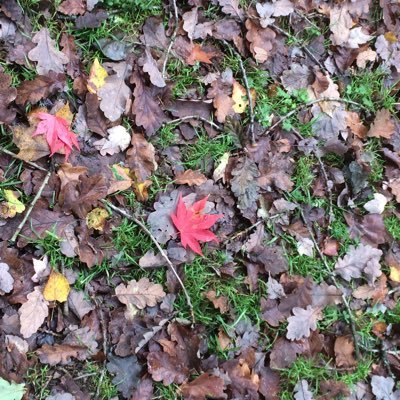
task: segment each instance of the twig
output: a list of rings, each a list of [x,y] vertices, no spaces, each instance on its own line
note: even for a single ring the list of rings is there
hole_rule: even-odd
[[[194,115],[189,115],[191,116],[187,116],[180,118],[179,118],[169,121],[166,122],[165,125],[177,124],[184,121],[192,119],[197,119],[202,121],[203,122],[208,124],[218,131],[222,131],[222,128],[220,127],[215,123],[204,118],[200,116]]]
[[[329,214],[328,227],[329,229],[331,225],[335,218],[333,211],[333,199],[332,186],[332,182],[333,181],[329,180],[325,167],[325,166],[321,158],[318,153],[317,149],[316,148],[314,152],[313,152],[317,159],[319,163],[323,175],[326,182],[327,192],[328,190],[329,204]]]
[[[23,228],[29,217],[35,205],[41,196],[42,193],[50,178],[52,172],[48,171],[37,193],[32,202],[23,219],[18,226],[10,241],[11,243],[15,242],[15,241]]]
[[[311,239],[323,263],[325,268],[329,271],[331,279],[338,290],[339,289],[342,293],[342,299],[349,316],[350,322],[350,326],[353,338],[354,343],[354,347],[356,359],[360,359],[360,355],[359,346],[357,339],[357,334],[355,324],[355,322],[350,305],[341,285],[337,282],[335,275],[331,271],[330,267],[327,262],[326,259],[319,246],[312,231],[301,207],[298,203],[297,205],[301,216],[304,222],[311,237]]]
[[[18,155],[0,146],[0,151],[18,160],[22,161],[31,166],[43,171],[48,171],[48,169],[46,169],[34,162],[24,160],[18,157]]]
[[[95,302],[99,310],[100,324],[102,329],[103,343],[103,351],[105,359],[104,360],[102,369],[99,380],[98,380],[96,392],[95,396],[95,400],[99,398],[102,382],[103,382],[106,370],[106,364],[108,351],[107,340],[107,332],[103,311],[101,307],[101,303],[99,306],[95,300]]]
[[[350,100],[338,98],[337,99],[333,98],[323,98],[319,99],[313,100],[309,102],[298,106],[294,109],[285,115],[283,116],[275,123],[269,128],[262,133],[263,135],[267,135],[283,122],[302,109],[324,101],[331,102],[338,102],[355,105],[356,106],[363,109],[367,109],[366,107],[359,103]]]
[[[253,229],[265,221],[262,220],[260,220],[258,221],[249,227],[248,227],[241,231],[236,233],[232,236],[226,239],[223,243],[224,244],[225,244],[245,234]]]
[[[136,217],[125,210],[118,207],[104,200],[101,200],[104,204],[121,215],[132,221],[138,225],[150,238],[157,248],[160,253],[163,257],[167,263],[167,264],[172,271],[180,285],[183,291],[186,298],[187,303],[190,309],[191,317],[193,325],[195,324],[195,319],[193,307],[190,296],[189,295],[184,284],[176,270],[173,264],[168,257],[166,253],[162,248],[157,240],[145,225],[138,219]]]
[[[166,70],[169,57],[171,50],[176,38],[178,32],[179,26],[179,21],[178,10],[176,2],[176,0],[172,0],[172,3],[174,11],[175,27],[172,35],[170,41],[165,57],[162,70],[162,77],[165,78]]]
[[[254,128],[254,110],[252,97],[246,71],[240,54],[225,40],[223,40],[224,44],[233,51],[237,58],[239,62],[240,67],[242,74],[243,80],[245,85],[249,108],[249,113],[250,123],[249,127],[250,137],[250,141],[252,146],[255,146],[256,144]]]

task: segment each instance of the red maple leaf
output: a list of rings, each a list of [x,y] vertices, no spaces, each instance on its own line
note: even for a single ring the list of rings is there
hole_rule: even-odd
[[[59,150],[64,150],[66,162],[74,146],[79,150],[79,145],[75,134],[70,129],[68,121],[61,117],[55,116],[44,112],[40,112],[35,115],[41,120],[37,126],[36,130],[33,134],[33,136],[44,134],[46,135],[46,139],[51,151],[51,156]]]
[[[224,216],[221,214],[203,214],[202,211],[204,210],[208,197],[208,196],[201,200],[194,203],[191,207],[187,208],[180,193],[179,197],[176,212],[171,214],[171,218],[175,226],[179,230],[182,245],[186,248],[187,246],[199,255],[203,255],[198,241],[206,242],[213,241],[218,242],[218,238],[208,229],[220,218]]]

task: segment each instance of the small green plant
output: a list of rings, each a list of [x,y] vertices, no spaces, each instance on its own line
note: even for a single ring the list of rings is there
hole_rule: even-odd
[[[175,132],[176,129],[178,124],[168,124],[160,128],[158,132],[155,136],[155,145],[164,149],[176,143],[178,138],[177,139],[177,135]]]
[[[395,112],[394,108],[396,101],[397,93],[395,90],[395,84],[388,86],[384,80],[388,76],[388,72],[380,68],[370,70],[364,70],[355,73],[351,76],[350,83],[346,86],[345,93],[345,98],[361,104],[369,110],[375,112],[383,108]]]
[[[365,147],[365,153],[369,158],[369,164],[371,171],[369,177],[370,182],[373,183],[381,181],[383,178],[385,161],[381,153],[381,144],[379,138],[371,138],[367,143]]]
[[[34,364],[36,365],[29,369],[28,370],[25,377],[27,382],[33,387],[33,391],[35,395],[35,399],[39,400],[43,400],[50,395],[50,390],[48,386],[48,380],[52,378],[50,378],[50,367],[47,365]]]
[[[163,4],[161,0],[103,0],[105,7],[115,10],[121,10],[133,13],[146,13],[159,14],[162,10],[162,4]]]
[[[229,134],[222,134],[210,139],[205,133],[200,133],[195,143],[189,145],[184,148],[182,152],[183,160],[183,165],[188,168],[195,169],[202,168],[204,171],[210,162],[219,160],[225,153],[235,149],[235,140],[233,136]]]
[[[312,156],[304,156],[299,158],[296,164],[296,168],[292,178],[294,182],[295,186],[290,195],[293,199],[299,202],[305,202],[311,204],[313,199],[311,194],[312,184],[315,178],[314,168],[316,164],[315,158]]]
[[[199,71],[201,67],[200,63],[198,61],[194,66],[189,66],[178,59],[172,59],[167,66],[167,71],[170,79],[174,84],[172,92],[174,98],[186,98],[189,89],[195,89],[200,97],[204,95],[205,89],[204,85],[199,79]]]
[[[117,396],[118,396],[118,391],[116,386],[112,382],[112,378],[110,374],[106,371],[104,374],[102,371],[102,366],[91,361],[87,361],[84,365],[83,373],[88,375],[86,385],[91,391],[96,392],[98,389],[99,396],[98,398],[102,400],[108,400]],[[101,381],[100,380],[101,375],[103,377]]]
[[[394,215],[389,216],[384,218],[384,223],[386,228],[394,240],[400,240],[400,218]]]

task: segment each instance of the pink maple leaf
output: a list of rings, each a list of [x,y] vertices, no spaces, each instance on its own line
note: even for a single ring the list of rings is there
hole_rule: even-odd
[[[208,196],[192,205],[191,207],[187,208],[180,193],[179,197],[176,212],[171,214],[171,218],[175,226],[179,230],[182,245],[186,248],[187,246],[199,255],[203,255],[199,242],[199,241],[206,242],[213,241],[218,242],[218,238],[208,229],[220,218],[224,216],[221,214],[204,214],[202,213],[205,207],[208,197]]]
[[[66,162],[74,146],[79,150],[79,145],[75,134],[70,129],[69,123],[64,118],[56,116],[43,112],[37,113],[37,117],[41,120],[37,126],[37,128],[33,134],[33,136],[44,134],[46,135],[46,139],[51,151],[51,156],[59,150],[64,150],[65,156],[65,160]]]

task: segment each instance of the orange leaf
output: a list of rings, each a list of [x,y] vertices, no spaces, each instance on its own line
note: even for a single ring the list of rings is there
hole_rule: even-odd
[[[205,63],[210,64],[212,63],[211,58],[215,56],[217,54],[214,52],[207,52],[203,50],[201,45],[199,44],[194,44],[194,45],[190,54],[186,59],[186,62],[190,65],[194,65],[197,61]]]

